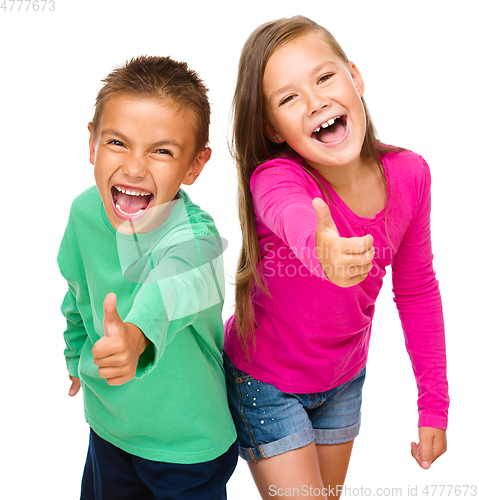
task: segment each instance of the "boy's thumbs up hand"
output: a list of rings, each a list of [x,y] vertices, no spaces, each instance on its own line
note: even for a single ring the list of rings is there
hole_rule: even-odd
[[[118,334],[124,324],[119,315],[116,308],[116,294],[111,293],[106,296],[103,304],[104,310],[104,317],[103,321],[104,327],[104,332],[106,337],[111,337]]]
[[[371,269],[374,256],[373,238],[370,234],[360,237],[345,238],[341,237],[331,216],[329,208],[321,198],[314,198],[313,203],[318,219],[318,225],[316,233],[316,245],[318,258],[324,272],[331,282],[341,287],[349,287],[357,284],[364,280]]]
[[[116,308],[116,298],[115,294],[111,293],[106,296],[104,303],[104,316],[103,323],[105,336],[96,342],[92,350],[95,365],[99,367],[99,375],[105,379],[109,385],[122,385],[135,377],[139,357],[146,347],[148,343],[147,339],[139,328],[130,323],[124,323],[120,317]]]

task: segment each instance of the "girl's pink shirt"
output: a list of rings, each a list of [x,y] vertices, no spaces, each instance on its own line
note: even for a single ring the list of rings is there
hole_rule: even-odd
[[[419,425],[446,429],[449,400],[446,372],[445,338],[441,298],[433,266],[430,231],[431,185],[429,167],[421,157],[409,151],[388,153],[382,158],[388,186],[388,206],[372,218],[360,217],[353,213],[319,174],[315,173],[333,197],[329,202],[311,174],[312,170],[298,155],[270,160],[258,167],[252,175],[251,182],[260,252],[258,271],[262,274],[270,296],[253,286],[252,299],[256,322],[256,347],[250,346],[250,362],[244,352],[236,334],[234,315],[226,322],[225,350],[236,366],[261,381],[272,384],[282,391],[292,393],[313,393],[327,391],[351,379],[366,365],[375,300],[381,288],[386,266],[392,265],[393,292],[418,388]],[[350,237],[371,234],[374,239],[375,256],[372,269],[364,282],[349,288],[335,286],[324,274],[316,254],[317,217],[311,201],[316,197],[323,198],[329,204],[331,214],[341,236]]]

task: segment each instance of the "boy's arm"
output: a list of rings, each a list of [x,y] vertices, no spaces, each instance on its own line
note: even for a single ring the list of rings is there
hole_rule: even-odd
[[[124,318],[124,322],[136,325],[150,342],[141,356],[138,365],[137,375],[149,373],[154,367],[163,354],[167,344],[171,342],[177,333],[193,324],[206,309],[217,306],[219,316],[224,298],[224,277],[221,239],[217,234],[213,234],[205,227],[201,230],[195,229],[195,233],[185,231],[178,233],[166,252],[152,270],[148,278],[139,291],[128,315]],[[154,255],[150,261],[154,263]]]
[[[176,334],[194,323],[204,310],[217,305],[219,322],[224,295],[224,276],[222,258],[222,243],[220,237],[200,225],[200,229],[179,231],[168,245],[166,252],[161,252],[161,258],[153,252],[145,259],[151,270],[138,292],[129,313],[122,319],[117,312],[115,294],[109,294],[104,301],[104,326],[105,336],[95,343],[93,350],[94,362],[99,368],[99,374],[111,385],[119,385],[127,382],[136,376],[140,377],[148,373],[154,368],[164,352],[166,345],[173,340]]]
[[[64,337],[66,345],[64,352],[68,371],[71,377],[79,377],[78,369],[80,356],[88,335],[85,329],[82,318],[78,310],[75,296],[70,287],[62,303],[61,310],[66,319],[67,325],[64,333]]]

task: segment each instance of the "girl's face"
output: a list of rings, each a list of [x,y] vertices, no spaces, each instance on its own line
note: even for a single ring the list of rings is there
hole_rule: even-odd
[[[266,112],[264,123],[266,133],[270,139],[277,143],[285,142],[306,160],[308,164],[320,172],[324,171],[324,166],[350,165],[359,160],[365,135],[366,123],[364,108],[361,99],[364,89],[364,85],[361,75],[353,63],[345,63],[316,32],[308,32],[276,50],[267,63],[263,79],[263,95]]]

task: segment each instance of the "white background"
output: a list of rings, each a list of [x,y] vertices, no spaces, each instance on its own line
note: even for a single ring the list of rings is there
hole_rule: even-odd
[[[235,169],[228,152],[229,116],[240,50],[249,33],[261,23],[277,18],[302,13],[329,28],[361,71],[366,83],[366,98],[381,140],[417,151],[427,159],[433,174],[433,239],[435,263],[443,297],[447,334],[451,402],[448,452],[424,472],[409,455],[410,443],[417,435],[416,390],[387,276],[377,304],[364,397],[362,429],[355,446],[346,484],[351,488],[402,488],[405,498],[409,487],[418,485],[418,498],[426,484],[478,484],[478,437],[477,368],[478,334],[477,253],[478,115],[477,31],[475,1],[322,1],[242,0],[238,2],[94,0],[73,1],[57,0],[54,12],[17,12],[19,1],[12,12],[0,9],[0,128],[2,237],[1,364],[1,448],[4,461],[0,483],[1,499],[77,499],[89,432],[83,418],[81,396],[68,398],[69,382],[62,353],[64,321],[59,309],[66,288],[56,266],[56,255],[73,198],[95,181],[88,157],[88,124],[101,79],[114,67],[139,54],[169,55],[196,68],[209,87],[212,106],[211,146],[214,155],[195,185],[188,191],[195,202],[213,215],[222,236],[227,239],[226,268],[231,284],[240,247],[240,234],[235,205],[236,187]],[[230,499],[259,499],[245,463],[241,459],[228,487]],[[233,285],[229,284],[224,317],[231,315]]]

